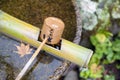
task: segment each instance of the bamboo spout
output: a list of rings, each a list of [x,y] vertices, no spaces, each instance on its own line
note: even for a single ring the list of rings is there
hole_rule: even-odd
[[[6,13],[2,11],[0,11],[0,32],[2,32],[2,33],[7,35],[13,38],[27,43],[35,47],[37,47],[42,43],[39,41],[38,40],[40,29],[34,26],[24,22],[14,17],[13,17]],[[61,50],[58,50],[48,45],[44,45],[43,47],[43,51],[44,50],[49,53],[57,57],[61,57],[60,58],[68,60],[80,66],[82,66],[87,67],[87,66],[92,55],[93,51],[84,47],[77,45],[67,40],[63,39],[62,38]]]

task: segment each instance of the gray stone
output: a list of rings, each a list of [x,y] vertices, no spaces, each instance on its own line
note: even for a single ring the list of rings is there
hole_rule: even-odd
[[[64,80],[78,80],[78,77],[77,72],[76,72],[72,70],[72,71],[69,72],[67,76],[66,76]]]

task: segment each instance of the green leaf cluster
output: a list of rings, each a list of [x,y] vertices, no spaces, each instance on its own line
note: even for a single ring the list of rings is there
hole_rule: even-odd
[[[107,58],[110,63],[111,61],[109,60],[111,60],[113,53],[111,49],[112,44],[108,38],[107,38],[105,34],[101,33],[97,33],[96,35],[91,36],[91,38],[90,38],[92,43],[95,47],[95,54],[94,54],[92,59],[91,62],[91,63],[95,63],[99,64],[101,60],[104,55],[108,57]],[[109,56],[107,56],[108,54]],[[110,54],[111,55],[109,55],[109,54]]]
[[[116,60],[120,60],[120,39],[117,38],[113,41],[111,41],[111,37],[112,38],[110,33],[108,32],[104,33],[106,32],[102,33],[97,33],[96,35],[92,35],[90,39],[91,39],[91,41],[95,48],[95,52],[91,61],[91,63],[95,63],[100,64],[102,61],[103,64],[107,64],[115,62]]]
[[[104,75],[104,80],[115,80],[115,76],[113,75],[106,75],[105,77]]]
[[[101,78],[103,75],[102,74],[104,70],[105,69],[101,66],[102,67],[98,70],[95,70],[95,73],[94,70],[95,69],[97,68],[91,69],[91,68],[87,70],[85,70],[83,69],[80,74],[81,77],[85,79],[92,78],[96,79],[97,78]]]
[[[80,76],[86,79],[89,78],[94,78],[94,79],[103,77],[106,79],[104,80],[109,80],[108,78],[112,77],[113,78],[111,75],[103,75],[103,73],[105,70],[103,65],[106,64],[110,64],[116,61],[116,60],[120,60],[120,39],[118,34],[118,37],[115,38],[115,40],[111,40],[112,38],[112,34],[109,32],[104,30],[104,31],[97,32],[96,34],[91,36],[90,38],[91,42],[95,48],[95,50],[91,60],[88,68],[90,69],[86,70],[82,70],[80,74]],[[94,67],[94,66],[91,65],[96,64],[96,66],[97,66],[101,66],[103,67],[98,69],[100,70],[97,70],[97,67],[95,68]],[[117,68],[120,68],[120,65],[116,65]],[[96,70],[96,71],[94,74],[93,71]],[[116,78],[112,79],[113,80]],[[94,68],[93,70],[92,68]]]
[[[82,16],[82,20],[83,28],[86,30],[95,30],[96,32],[95,34],[90,36],[90,40],[92,44],[94,47],[94,53],[90,62],[89,66],[87,70],[82,70],[80,73],[80,77],[82,77],[86,79],[88,78],[92,78],[96,79],[99,78],[103,78],[105,80],[115,80],[115,78],[113,74],[106,74],[104,75],[105,70],[104,65],[105,64],[109,64],[113,63],[118,60],[120,60],[120,32],[117,37],[113,39],[113,34],[108,31],[111,25],[112,27],[111,21],[113,20],[120,19],[120,0],[87,0],[81,0],[83,1],[77,0],[78,1],[81,3],[80,6],[80,13]],[[118,63],[115,67],[120,69],[120,65]],[[84,7],[83,5],[84,3]],[[91,4],[93,5],[90,5]]]

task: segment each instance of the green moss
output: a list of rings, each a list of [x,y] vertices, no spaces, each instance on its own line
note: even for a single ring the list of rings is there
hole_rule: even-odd
[[[44,20],[47,17],[52,16],[57,17],[61,19],[65,22],[65,28],[63,36],[63,38],[67,39],[72,41],[75,35],[76,29],[76,18],[74,8],[71,1],[69,0],[46,0],[48,1],[44,0],[0,0],[0,9],[10,14],[11,15],[16,17],[24,21],[41,28]]]

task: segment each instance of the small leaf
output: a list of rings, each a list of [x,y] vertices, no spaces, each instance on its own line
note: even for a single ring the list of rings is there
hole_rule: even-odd
[[[120,52],[120,40],[118,39],[116,39],[113,43],[112,49],[117,52]]]
[[[30,54],[32,50],[29,45],[30,44],[24,45],[26,44],[21,43],[20,46],[15,45],[18,51],[15,52],[17,53],[21,56],[19,57],[22,57],[27,54]]]
[[[113,57],[114,53],[109,53],[109,55],[107,55],[107,59],[109,63],[112,63],[113,61]]]
[[[115,80],[115,76],[113,75],[105,75],[104,80]]]
[[[104,43],[106,40],[106,36],[104,34],[100,33],[96,34],[96,36],[97,40],[101,43]]]

